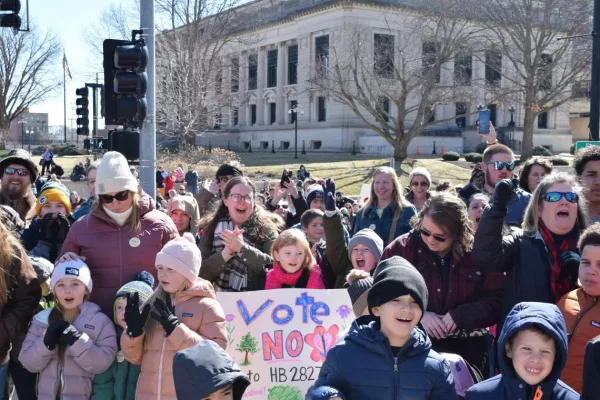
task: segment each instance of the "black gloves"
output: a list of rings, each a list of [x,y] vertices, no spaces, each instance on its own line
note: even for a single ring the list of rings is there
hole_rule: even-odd
[[[73,325],[67,324],[68,325],[62,332],[60,337],[59,338],[59,342],[65,345],[73,345],[81,336],[81,335]]]
[[[143,328],[145,324],[151,307],[146,303],[141,313],[139,310],[139,294],[134,292],[133,296],[130,292],[127,296],[127,303],[124,316],[127,327],[127,332],[129,336],[134,338],[141,336],[143,332]]]
[[[70,223],[64,214],[60,213],[56,219],[52,219],[52,214],[48,214],[43,217],[40,222],[39,239],[49,242],[53,244],[62,245],[65,240],[70,228]]]
[[[167,336],[169,336],[173,331],[180,323],[174,312],[174,309],[172,305],[170,295],[167,295],[167,300],[166,304],[162,299],[156,298],[153,305],[154,307],[151,313],[151,317],[161,324]]]
[[[324,199],[327,212],[328,211],[336,211],[335,194],[336,188],[334,180],[330,178],[328,178],[323,186],[324,192]]]
[[[497,183],[493,195],[493,206],[501,208],[506,208],[507,205],[515,191],[514,186],[511,180],[506,179]]]
[[[70,324],[63,320],[57,320],[50,324],[46,330],[43,341],[45,346],[50,350],[54,350],[59,342],[63,333],[66,328],[70,326]]]

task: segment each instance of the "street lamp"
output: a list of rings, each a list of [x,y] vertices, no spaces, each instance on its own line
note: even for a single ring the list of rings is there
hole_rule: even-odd
[[[511,115],[511,119],[508,125],[510,129],[510,140],[512,141],[513,139],[515,127],[515,123],[513,118],[516,111],[516,107],[513,105],[511,105],[508,110],[509,111]]]
[[[25,121],[23,117],[22,117],[20,121],[18,121],[18,124],[21,124],[22,128],[22,150],[24,147],[24,141],[25,129],[25,125],[23,125],[27,123],[27,121]]]
[[[28,151],[31,152],[31,137],[34,132],[33,129],[27,129],[28,141]]]
[[[293,108],[291,108],[288,112],[288,114],[293,115],[294,115],[295,125],[295,159],[298,159],[297,150],[298,150],[297,141],[297,137],[298,117],[298,112],[301,115],[305,114],[300,106],[299,108],[297,104],[295,104]]]
[[[485,105],[481,103],[480,102],[477,106],[477,110],[480,111],[484,110],[485,109]]]

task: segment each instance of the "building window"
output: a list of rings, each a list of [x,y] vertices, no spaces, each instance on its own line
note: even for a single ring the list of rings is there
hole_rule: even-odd
[[[231,61],[231,93],[235,93],[239,91],[239,59],[234,57]]]
[[[280,144],[280,149],[284,149],[285,150],[289,149],[290,145],[290,142],[288,141],[281,141]]]
[[[257,54],[253,54],[248,56],[248,90],[256,90],[257,88]]]
[[[378,106],[379,110],[378,110],[381,114],[381,116],[385,122],[389,122],[390,118],[389,119],[390,109],[390,102],[389,98],[385,97],[379,97],[378,102]]]
[[[214,119],[215,123],[213,127],[215,129],[220,129],[221,127],[222,121],[222,117],[221,113],[216,113]]]
[[[497,105],[495,104],[491,104],[487,106],[490,111],[490,120],[494,126],[495,128],[497,125]]]
[[[297,83],[298,58],[298,45],[288,46],[288,85],[298,84]]]
[[[315,38],[315,59],[317,76],[324,78],[328,76],[329,60],[329,35],[324,35]]]
[[[394,76],[394,54],[395,49],[394,44],[394,35],[374,34],[374,71],[376,76],[381,78],[392,79]]]
[[[269,103],[270,117],[270,124],[273,125],[276,121],[276,103]]]
[[[290,123],[293,124],[296,122],[296,118],[297,118],[296,112],[292,112],[291,114],[290,112]],[[290,100],[290,109],[292,110],[296,108],[297,106],[297,102],[296,100],[292,100],[291,102]]]
[[[324,97],[318,97],[318,122],[322,122],[326,121],[327,115],[327,105],[326,98]]]
[[[249,141],[244,141],[243,144],[245,150],[249,150],[251,145]]]
[[[323,143],[319,140],[312,140],[311,143],[311,148],[317,150],[321,148],[322,144]]]
[[[577,99],[590,99],[591,82],[587,80],[585,81],[576,82],[573,84],[572,91],[572,98]]]
[[[552,86],[552,55],[542,54],[540,61],[540,76],[539,80],[540,82],[539,86],[540,90],[551,90]]]
[[[494,86],[499,87],[501,83],[502,59],[502,54],[497,51],[486,51],[485,56],[485,76],[486,82],[490,85]]]
[[[260,147],[265,150],[268,149],[269,145],[269,142],[267,141],[261,141],[260,143]]]
[[[216,92],[217,94],[221,94],[222,92],[222,71],[223,70],[219,69],[216,74]]]
[[[257,110],[257,106],[254,104],[250,106],[251,121],[251,125],[255,125],[256,124]]]
[[[233,109],[233,126],[237,126],[239,123],[239,110],[237,107]]]
[[[276,48],[275,50],[271,50],[267,52],[267,87],[277,87],[277,65],[278,51]]]
[[[462,86],[470,86],[472,78],[472,53],[463,51],[457,54],[455,59],[454,66],[454,79],[455,85]]]
[[[440,83],[441,75],[441,69],[439,65],[437,65],[439,62],[440,44],[436,42],[422,42],[422,54],[423,74],[427,76],[428,75],[434,73],[435,83]]]
[[[455,115],[458,117],[454,120],[459,128],[464,128],[466,125],[466,123],[467,103],[463,102],[457,102],[455,105]]]
[[[538,115],[538,129],[548,129],[548,112],[543,112]]]

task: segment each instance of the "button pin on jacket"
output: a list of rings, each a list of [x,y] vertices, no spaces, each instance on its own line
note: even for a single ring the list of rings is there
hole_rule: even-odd
[[[374,231],[376,229],[376,225],[375,224],[371,224],[369,227],[369,229]]]
[[[130,239],[129,244],[131,247],[135,248],[139,247],[141,242],[139,238],[138,237],[134,237]]]

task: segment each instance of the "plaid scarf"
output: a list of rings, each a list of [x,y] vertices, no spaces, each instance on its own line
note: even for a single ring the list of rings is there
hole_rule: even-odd
[[[557,301],[562,298],[562,296],[571,290],[568,271],[561,269],[558,262],[561,253],[565,251],[577,251],[577,244],[579,237],[577,229],[573,229],[565,238],[558,249],[552,232],[547,228],[541,219],[539,221],[539,231],[544,241],[549,254],[550,260],[552,264],[551,277],[550,284],[556,300]]]
[[[228,262],[223,265],[223,269],[215,283],[216,290],[224,292],[242,292],[247,290],[248,280],[247,271],[247,267],[236,253]],[[212,249],[212,253],[216,253],[222,251],[225,247],[221,241],[220,234],[225,230],[233,231],[234,227],[233,222],[228,218],[224,218],[218,222],[214,233]],[[244,236],[244,241],[248,246],[256,247],[248,239]]]

